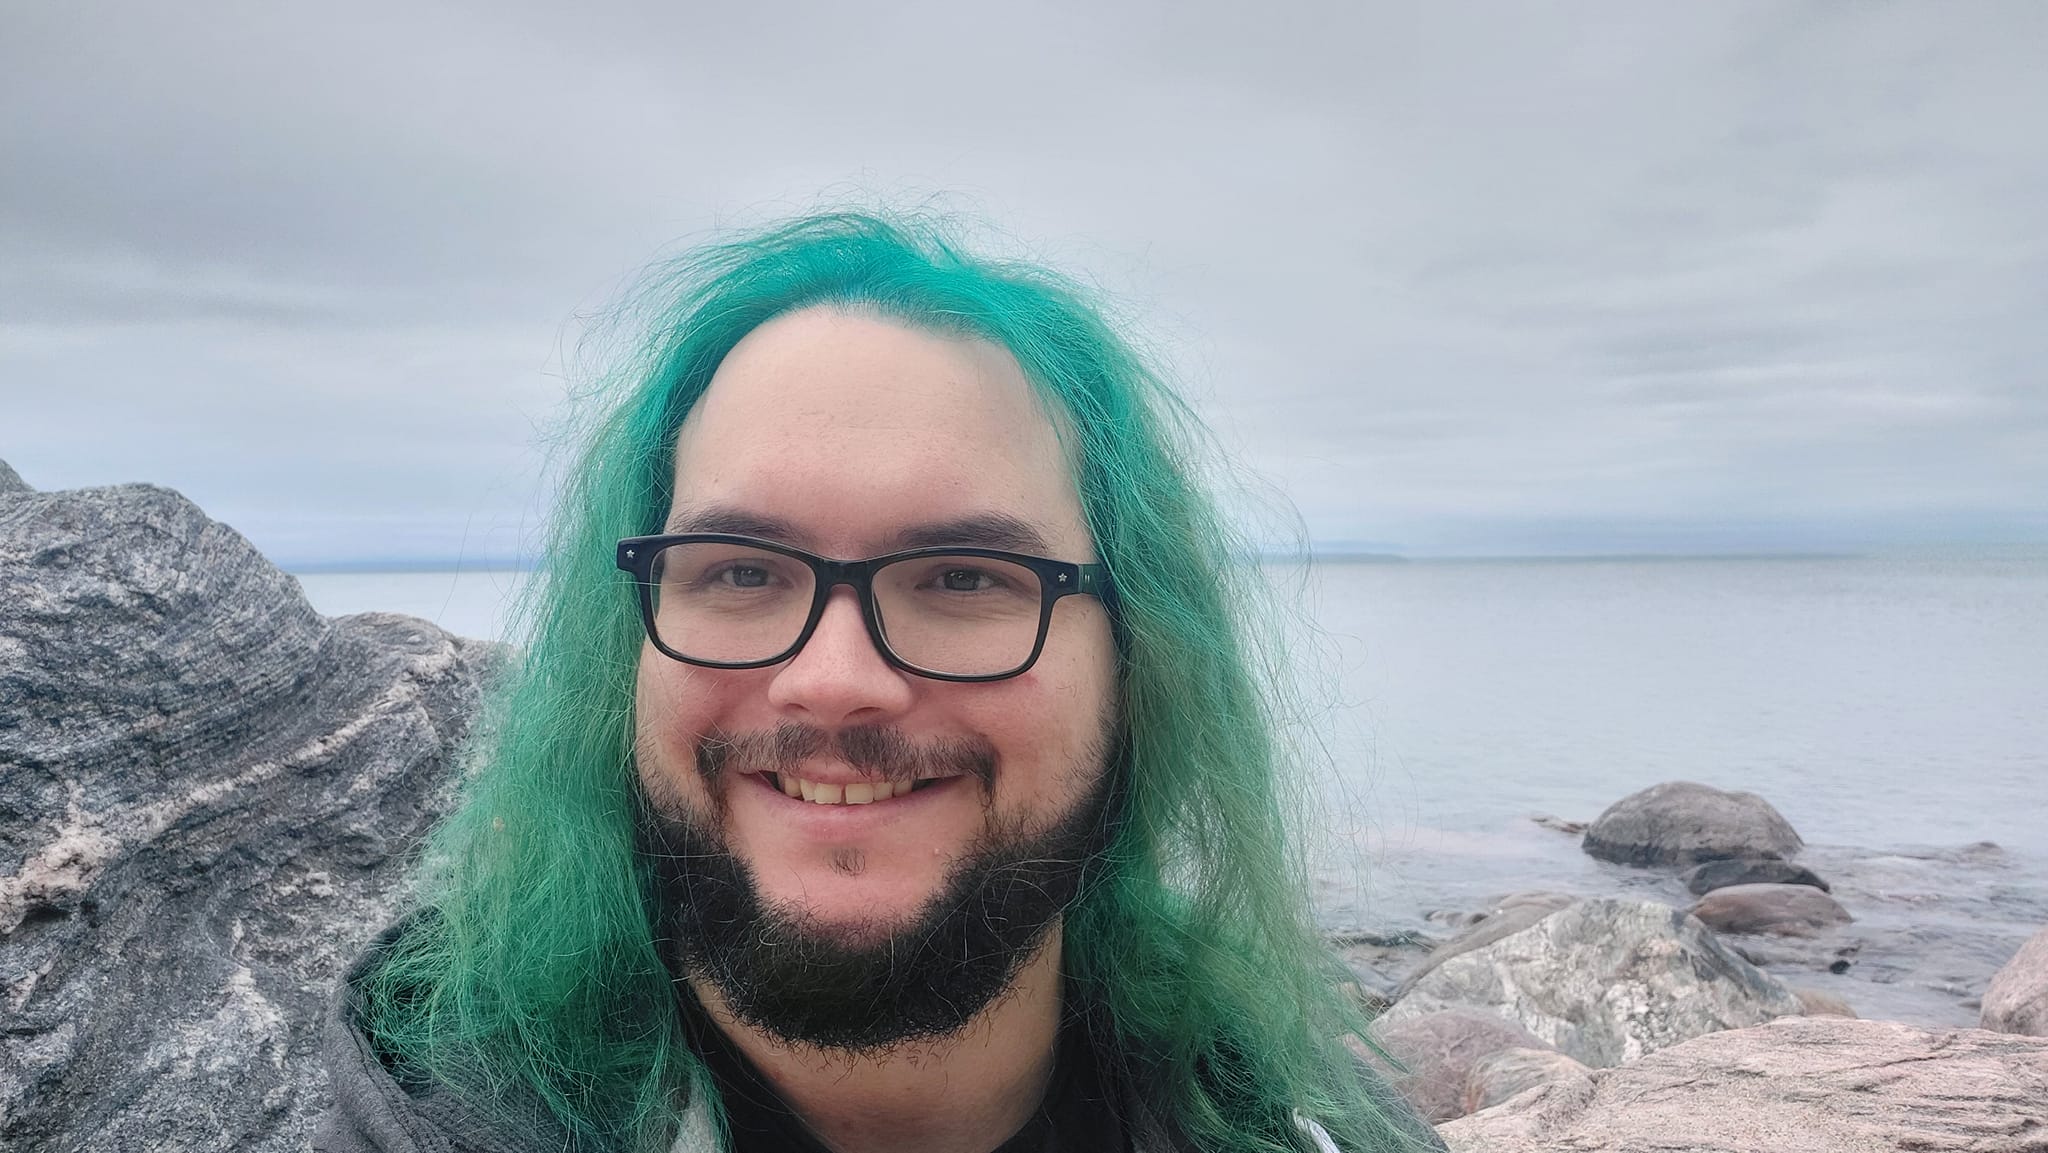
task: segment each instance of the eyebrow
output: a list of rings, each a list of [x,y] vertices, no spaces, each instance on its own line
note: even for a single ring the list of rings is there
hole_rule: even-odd
[[[884,552],[947,546],[975,547],[1039,555],[1048,553],[1047,536],[1031,521],[1006,513],[990,512],[908,526],[886,538]],[[799,547],[809,547],[811,536],[787,520],[729,506],[714,505],[680,508],[666,521],[665,534],[716,533],[756,537]]]
[[[679,509],[670,516],[663,529],[665,534],[710,533],[749,536],[795,545],[805,544],[805,535],[787,521],[729,506],[699,506]]]
[[[1045,535],[1029,521],[1008,514],[992,512],[909,527],[897,533],[893,540],[893,549],[910,549],[956,545],[1042,555],[1049,551]]]

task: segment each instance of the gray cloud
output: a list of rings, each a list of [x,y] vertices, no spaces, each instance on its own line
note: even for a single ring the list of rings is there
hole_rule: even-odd
[[[554,417],[577,321],[665,245],[845,191],[902,199],[938,190],[1128,299],[1228,443],[1287,492],[1317,537],[1434,551],[1841,546],[2048,535],[2048,156],[2032,111],[2048,104],[2048,10],[2035,5],[1292,5],[790,6],[362,4],[328,12],[257,3],[170,7],[76,4],[9,13],[0,52],[0,454],[43,487],[147,479],[183,487],[277,554],[297,559],[516,551],[532,524],[541,467],[534,434]]]

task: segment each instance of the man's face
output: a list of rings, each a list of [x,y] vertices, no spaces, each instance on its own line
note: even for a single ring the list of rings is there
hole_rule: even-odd
[[[836,945],[869,945],[915,923],[963,865],[995,844],[1043,835],[1097,796],[1114,708],[1115,654],[1108,617],[1092,596],[1059,599],[1041,658],[1019,677],[988,683],[942,682],[903,672],[887,664],[866,632],[854,591],[835,588],[816,631],[794,658],[760,670],[715,670],[686,665],[643,646],[636,683],[637,760],[644,790],[656,812],[715,830],[765,907]],[[766,537],[835,559],[859,559],[926,544],[985,545],[1078,562],[1096,561],[1064,449],[1013,357],[988,343],[932,335],[889,322],[819,307],[779,318],[754,331],[729,354],[679,434],[671,531],[726,531]],[[837,740],[890,734],[949,776],[869,804],[819,804],[789,797],[759,768],[793,770],[765,755],[717,756],[721,741],[759,753],[770,734],[806,732],[824,740],[800,743],[795,775],[840,786],[865,775]],[[991,526],[1020,526],[1037,539],[991,538]]]

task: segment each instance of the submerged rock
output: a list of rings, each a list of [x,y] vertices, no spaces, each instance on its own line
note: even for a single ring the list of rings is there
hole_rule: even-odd
[[[1443,961],[1413,983],[1383,1019],[1389,1023],[1458,1006],[1483,1007],[1518,1022],[1539,1038],[1589,1066],[1610,1067],[1707,1032],[1747,1026],[1802,1010],[1791,990],[1733,953],[1696,919],[1658,903],[1589,898],[1550,914],[1530,927]]]
[[[453,637],[420,620],[381,613],[325,620],[307,604],[295,580],[176,493],[144,485],[0,498],[0,793],[0,1148],[301,1150],[326,1091],[314,1035],[341,965],[393,913],[405,859],[441,807],[452,776],[450,755],[467,732],[498,646]]]
[[[1719,888],[1705,895],[1690,912],[1716,932],[1792,936],[1810,936],[1822,929],[1854,920],[1831,895],[1809,886],[1789,884],[1746,884]]]
[[[1620,1068],[1595,1071],[1582,1080],[1566,1079],[1440,1127],[1452,1153],[1534,1153],[1553,1150],[1658,1150],[1667,1153],[1859,1153],[1881,1149],[2035,1153],[2048,1145],[2048,1041],[1969,1030],[1934,1032],[1895,1023],[1824,1018],[1794,1018],[1690,1040]]]
[[[1982,999],[1980,1019],[1983,1028],[2005,1033],[2048,1036],[2048,926],[2035,933],[1992,978]]]
[[[1631,795],[1613,804],[1591,824],[1582,842],[1583,850],[1596,858],[1636,866],[1688,866],[1711,860],[1731,858],[1787,858],[1804,846],[1796,831],[1766,800],[1752,793],[1726,791],[1689,781],[1665,782]]]
[[[1482,1059],[1507,1049],[1549,1049],[1548,1045],[1517,1024],[1495,1013],[1469,1008],[1454,1008],[1378,1023],[1373,1030],[1374,1038],[1405,1070],[1381,1067],[1386,1079],[1432,1124],[1464,1115],[1467,1080],[1474,1065]]]
[[[1831,892],[1831,886],[1814,871],[1804,866],[1773,858],[1746,858],[1710,861],[1694,867],[1681,874],[1680,879],[1694,895],[1704,895],[1717,889],[1746,884],[1787,884],[1811,886],[1825,892]]]

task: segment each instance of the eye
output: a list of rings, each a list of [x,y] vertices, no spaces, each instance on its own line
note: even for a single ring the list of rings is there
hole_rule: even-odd
[[[748,589],[768,587],[774,577],[765,567],[743,564],[729,564],[708,574],[711,583],[720,584],[728,587]]]
[[[996,587],[1001,583],[994,575],[984,570],[965,568],[949,568],[941,572],[938,582],[939,586],[947,591],[960,592],[970,592],[985,591]]]

